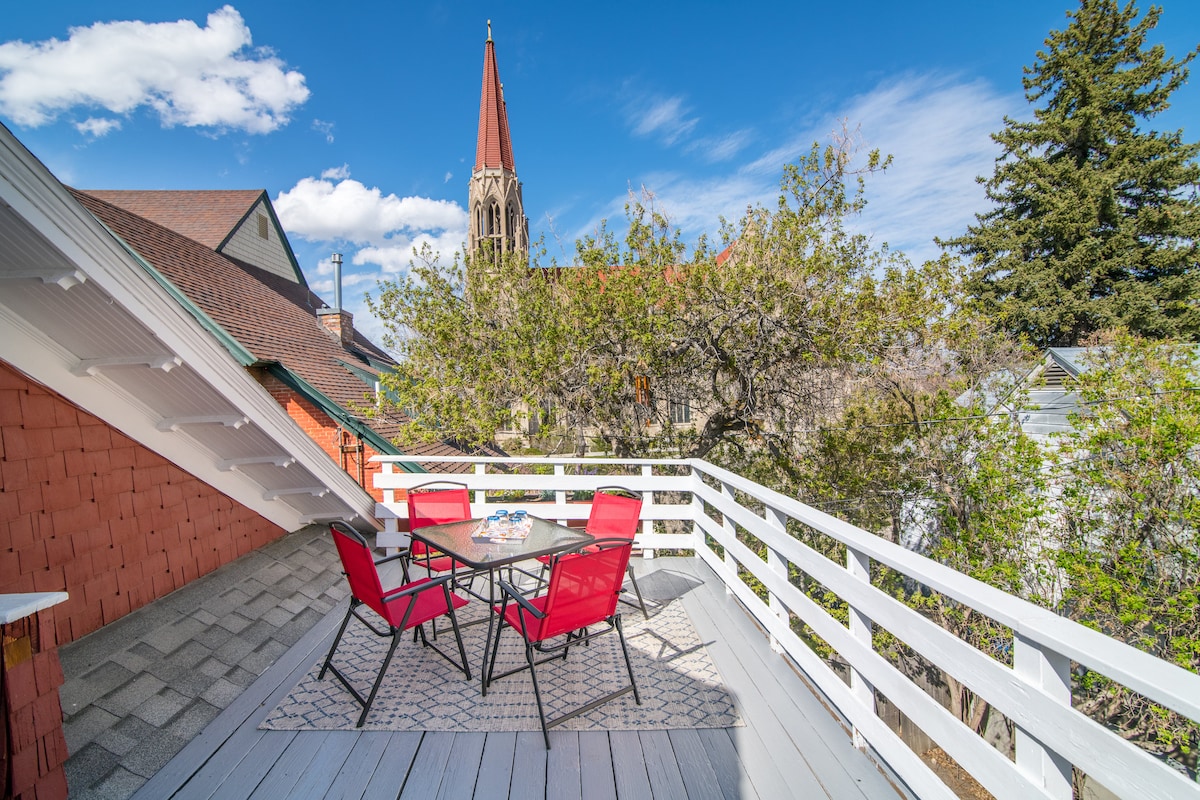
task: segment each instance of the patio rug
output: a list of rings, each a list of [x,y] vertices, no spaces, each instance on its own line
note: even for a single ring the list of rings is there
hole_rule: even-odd
[[[559,726],[568,730],[641,730],[732,727],[743,725],[734,702],[679,600],[652,609],[649,622],[638,610],[625,608],[622,618],[642,704],[637,706],[630,692]],[[481,697],[479,675],[487,624],[478,624],[462,628],[472,678],[470,682],[440,657],[406,637],[400,644],[363,729],[397,731],[534,731],[541,730],[531,682],[527,671],[493,682],[486,697]],[[554,660],[538,667],[539,686],[550,719],[628,683],[616,632],[571,649],[568,661]],[[331,674],[319,681],[319,662],[267,716],[259,728],[279,730],[353,730],[361,707]],[[366,694],[390,640],[372,635],[356,620],[351,621],[334,661],[360,691]],[[519,634],[506,626],[495,671],[524,663],[524,651]],[[480,618],[487,605],[474,600],[458,614],[461,622]],[[454,653],[453,633],[439,634],[439,646]]]

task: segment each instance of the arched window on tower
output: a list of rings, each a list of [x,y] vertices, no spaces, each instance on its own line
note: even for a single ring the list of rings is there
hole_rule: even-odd
[[[507,207],[507,229],[509,242],[514,244],[517,237],[517,232],[516,211],[514,205],[510,202]]]

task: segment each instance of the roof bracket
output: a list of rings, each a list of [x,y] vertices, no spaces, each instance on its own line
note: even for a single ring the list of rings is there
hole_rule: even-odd
[[[343,514],[332,514],[326,513],[302,515],[299,520],[300,524],[305,525],[317,523],[330,523],[336,521],[344,521],[348,522],[360,518],[359,514],[353,511]]]
[[[116,366],[144,365],[153,369],[160,369],[165,372],[183,364],[182,358],[174,355],[161,355],[154,355],[118,356],[88,359],[82,359],[69,371],[78,376],[95,376],[104,368]]]
[[[156,428],[161,431],[178,431],[180,427],[187,425],[210,424],[217,424],[238,429],[249,423],[249,419],[246,415],[230,414],[224,415],[208,415],[173,417],[164,418],[157,423]]]
[[[282,496],[306,494],[316,497],[322,497],[330,492],[329,487],[319,486],[318,487],[292,488],[274,490],[263,493],[263,499],[267,501],[275,500]]]
[[[32,278],[39,279],[45,284],[55,283],[63,289],[68,290],[74,286],[81,285],[87,280],[87,276],[82,270],[69,268],[65,269],[34,269],[6,271],[0,277],[7,279],[28,279]]]
[[[275,456],[262,456],[225,459],[216,462],[217,468],[222,471],[237,470],[239,466],[262,464],[271,464],[280,468],[286,468],[297,461],[294,457],[287,455],[277,455]]]

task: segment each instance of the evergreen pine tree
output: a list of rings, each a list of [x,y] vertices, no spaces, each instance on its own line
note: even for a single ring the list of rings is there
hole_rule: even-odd
[[[1187,81],[1187,66],[1200,48],[1178,61],[1166,57],[1162,45],[1146,46],[1147,35],[1157,25],[1162,9],[1153,6],[1140,21],[1132,0],[1121,9],[1116,0],[1082,0],[1065,30],[1052,32],[1022,79],[1027,100],[1035,105],[1033,121],[1005,120],[1005,128],[992,137],[1003,148],[992,177],[984,182],[994,206],[959,238],[938,242],[973,258],[970,292],[1005,330],[1027,336],[1035,346],[1073,346],[1094,331],[1120,326],[1145,336],[1195,338],[1200,332],[1200,268],[1197,263],[1200,202],[1198,197],[1200,144],[1184,142],[1182,130],[1164,133],[1139,126],[1167,108],[1170,96]]]

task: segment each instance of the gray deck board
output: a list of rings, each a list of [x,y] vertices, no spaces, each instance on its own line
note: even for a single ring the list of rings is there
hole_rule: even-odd
[[[282,797],[288,797],[294,792],[301,777],[329,740],[330,732],[322,732],[316,736],[296,736],[249,796],[250,800],[271,800]]]
[[[510,787],[513,771],[517,736],[515,732],[491,732],[486,735],[483,754],[479,769],[479,776],[476,782],[473,796],[474,800],[503,800],[509,797]]]
[[[512,773],[510,797],[514,800],[541,800],[546,797],[546,774],[547,756],[541,731],[523,731],[517,733],[514,763]]]
[[[728,729],[703,729],[695,732],[705,751],[707,761],[712,767],[722,794],[728,800],[755,800],[759,797],[739,757]]]
[[[849,735],[782,657],[755,657],[754,650],[763,638],[742,608],[721,587],[708,583],[695,592],[695,597],[712,601],[710,613],[724,645],[732,647],[740,665],[745,668],[758,691],[744,696],[747,706],[756,706],[755,728],[766,732],[763,738],[780,751],[783,764],[793,767],[784,777],[790,783],[812,777],[829,796],[839,798],[889,796],[897,793],[869,759],[851,748],[848,754],[844,748]],[[777,733],[787,738],[774,738]]]
[[[683,779],[668,732],[664,730],[644,731],[639,733],[647,774],[654,797],[658,800],[687,800],[688,796]]]
[[[289,800],[321,800],[328,794],[359,738],[359,733],[348,731],[331,731],[316,755],[310,762],[297,781],[294,790],[289,793]]]
[[[329,791],[325,796],[327,800],[360,800],[386,752],[390,760],[396,754],[388,749],[393,735],[388,732],[369,731],[358,734],[354,747],[333,780]]]
[[[486,737],[475,734],[456,734],[451,747],[449,762],[450,766],[439,787],[437,797],[441,800],[462,800],[472,795],[480,775],[480,768],[483,755]]]
[[[363,800],[394,800],[398,797],[423,740],[423,734],[416,732],[395,732],[391,734],[384,755],[378,762],[362,795]]]
[[[556,800],[581,800],[581,765],[579,733],[574,731],[560,731],[552,740],[552,748],[547,754],[546,779],[546,797]]]
[[[587,731],[579,733],[580,779],[582,800],[616,800],[617,794],[611,749],[608,732],[598,731]]]
[[[652,790],[642,750],[641,741],[636,731],[611,731],[610,737],[617,794],[618,798],[633,800],[652,796]]]
[[[677,592],[744,717],[745,727],[670,731],[551,731],[552,750],[546,752],[541,732],[484,732],[259,731],[256,725],[323,654],[345,609],[336,607],[140,790],[136,799],[171,797],[199,800],[210,797],[291,796],[307,798],[475,798],[479,800],[569,798],[589,800],[689,798],[693,800],[776,798],[895,798],[898,794],[867,758],[852,747],[844,729],[784,658],[770,652],[766,637],[700,560],[661,558],[638,565],[643,589]],[[647,573],[663,570],[657,581]]]
[[[681,775],[687,797],[691,800],[719,800],[730,795],[725,792],[697,730],[685,729],[669,732],[669,738]]]
[[[267,735],[261,738],[255,746],[250,749],[229,776],[218,785],[210,796],[231,800],[243,800],[252,792],[296,738],[296,732],[285,732],[280,735]]]
[[[450,756],[456,734],[451,732],[428,732],[423,735],[421,742],[403,785],[403,790],[398,794],[402,798],[412,798],[418,800],[425,800],[435,797],[450,766]]]

